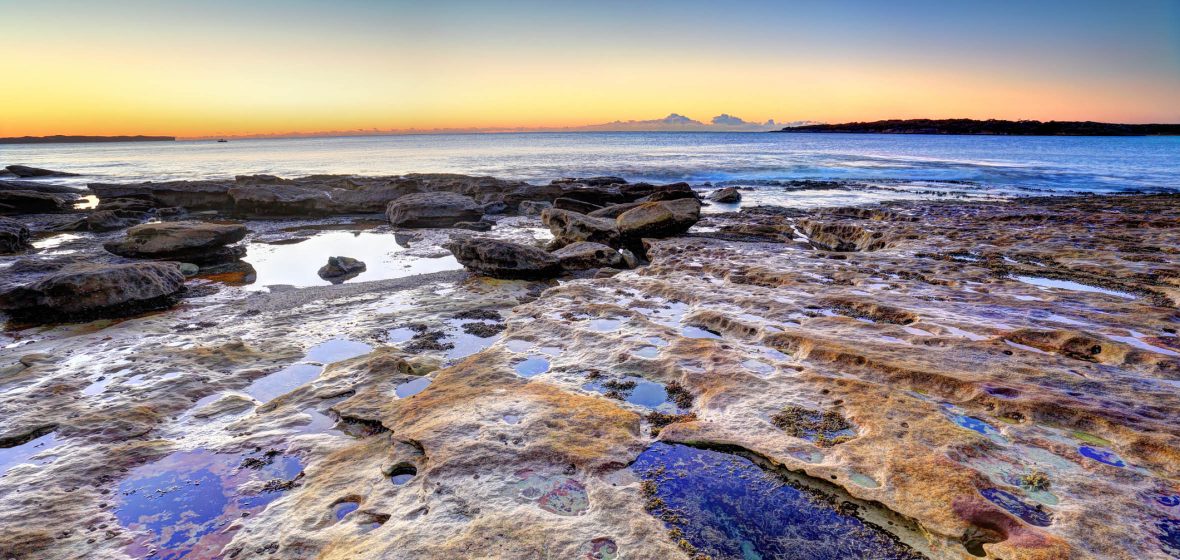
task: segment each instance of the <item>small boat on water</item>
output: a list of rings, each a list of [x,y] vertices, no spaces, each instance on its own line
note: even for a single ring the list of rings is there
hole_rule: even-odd
[[[225,143],[229,141],[225,139],[224,139],[218,139],[217,142],[220,143]]]

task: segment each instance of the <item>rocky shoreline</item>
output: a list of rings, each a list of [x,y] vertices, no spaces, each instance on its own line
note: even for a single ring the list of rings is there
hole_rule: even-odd
[[[232,180],[90,186],[98,205],[81,211],[62,193],[0,189],[0,248],[17,254],[0,257],[0,305],[12,318],[0,339],[0,497],[2,558],[262,558],[727,558],[753,547],[765,554],[957,559],[1180,558],[1180,311],[1180,195],[1029,198],[1012,201],[909,201],[855,208],[741,207],[742,190],[635,184],[611,177],[559,180],[544,186],[453,174],[399,177],[242,177]],[[379,259],[309,249],[327,235],[379,235],[407,258],[454,262],[429,274],[397,276]],[[277,265],[347,277],[304,287],[270,281],[257,256],[285,247],[304,252]]]

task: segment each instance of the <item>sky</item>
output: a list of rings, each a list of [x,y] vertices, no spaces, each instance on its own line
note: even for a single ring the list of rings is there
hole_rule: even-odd
[[[1180,122],[1180,0],[1062,1],[716,1],[551,1],[205,0],[0,0],[0,136],[67,134],[160,134],[190,137],[370,130],[559,128],[658,119],[673,113],[706,123],[722,114],[756,123],[802,121],[839,122],[893,118],[987,118],[1129,122]]]

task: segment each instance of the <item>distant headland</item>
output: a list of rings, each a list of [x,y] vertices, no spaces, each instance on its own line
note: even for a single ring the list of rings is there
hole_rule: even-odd
[[[1180,124],[1122,124],[1087,121],[987,120],[959,119],[896,119],[870,122],[856,122],[840,124],[818,124],[784,128],[772,132],[817,133],[869,133],[892,134],[989,135],[1052,136],[1125,136],[1180,135]]]
[[[0,144],[31,144],[54,143],[86,143],[109,142],[142,142],[165,141],[176,141],[176,136],[145,136],[141,135],[131,136],[84,136],[54,135],[48,136],[0,137]]]

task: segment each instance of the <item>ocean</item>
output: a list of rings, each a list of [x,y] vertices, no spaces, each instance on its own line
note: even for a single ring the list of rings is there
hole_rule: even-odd
[[[747,186],[768,197],[817,197],[815,192],[792,193],[783,183],[796,180],[862,180],[874,192],[867,200],[904,198],[936,192],[965,198],[1027,195],[1180,190],[1180,137],[1046,137],[756,133],[631,132],[627,133],[534,133],[376,136],[210,141],[28,145],[0,145],[0,164],[25,164],[81,174],[51,181],[81,187],[90,182],[119,182],[222,178],[246,174],[271,174],[286,177],[320,174],[378,175],[437,172],[462,173],[543,182],[562,177],[613,175],[632,181],[667,182],[686,181],[703,188],[726,185]],[[818,195],[821,204],[851,197],[862,203],[865,193],[853,195],[843,191]]]

